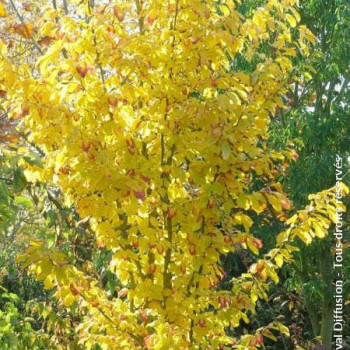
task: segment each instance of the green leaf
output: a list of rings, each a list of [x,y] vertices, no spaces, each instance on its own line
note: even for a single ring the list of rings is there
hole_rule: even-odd
[[[1,296],[1,298],[9,300],[14,302],[18,302],[20,300],[18,296],[16,294],[12,293],[3,293]]]
[[[6,184],[1,180],[0,181],[0,201],[7,203],[8,203],[8,189]]]
[[[43,166],[43,165],[40,158],[39,158],[24,156],[23,159],[28,163],[32,165],[34,165],[42,168]]]
[[[17,168],[14,172],[13,189],[14,192],[16,193],[22,191],[25,187],[27,183],[26,179],[21,168]]]
[[[30,208],[32,206],[32,202],[31,201],[28,197],[20,196],[16,196],[14,200],[15,205],[21,206],[19,205],[21,205],[25,207]]]

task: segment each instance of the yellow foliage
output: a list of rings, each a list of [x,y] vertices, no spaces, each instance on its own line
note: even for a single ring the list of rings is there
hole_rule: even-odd
[[[6,46],[1,44],[1,82],[7,90],[7,105],[23,114],[22,129],[45,154],[43,168],[28,166],[26,173],[29,181],[39,180],[61,188],[67,205],[74,205],[81,219],[89,219],[98,245],[111,250],[110,270],[115,272],[122,286],[119,297],[110,297],[101,286],[101,281],[72,265],[56,246],[48,250],[43,242],[31,244],[20,260],[68,308],[77,303],[87,310],[77,330],[86,349],[97,343],[106,349],[143,349],[187,349],[204,348],[217,349],[234,341],[225,331],[230,324],[235,327],[242,320],[249,322],[247,311],[254,313],[258,298],[267,298],[268,280],[278,283],[277,268],[292,258],[294,238],[298,237],[308,244],[315,237],[324,238],[328,227],[325,219],[315,218],[319,210],[328,211],[334,221],[334,202],[324,194],[314,199],[315,209],[302,211],[288,222],[292,227],[277,238],[277,249],[251,267],[250,271],[234,282],[232,292],[224,295],[214,287],[226,276],[220,264],[220,255],[244,248],[258,254],[263,243],[252,236],[252,211],[259,214],[267,210],[277,213],[292,210],[292,205],[275,181],[275,176],[285,157],[282,153],[269,152],[261,146],[261,140],[266,140],[271,113],[283,105],[280,95],[284,91],[292,65],[290,58],[303,43],[314,39],[307,30],[299,27],[299,43],[293,42],[289,27],[298,27],[299,17],[292,7],[295,1],[268,1],[247,20],[238,12],[233,1],[222,1],[218,10],[214,1],[188,0],[133,2],[117,1],[107,3],[105,7],[92,9],[89,1],[73,1],[78,7],[74,16],[62,16],[56,21],[57,12],[49,10],[40,21],[42,34],[51,38],[44,53],[36,59],[36,69],[30,69],[24,64],[15,64],[7,57]],[[231,69],[231,61],[242,54],[249,62],[260,55],[251,75]],[[271,47],[275,61],[258,51],[269,38],[276,38]],[[253,175],[273,185],[275,190],[253,188]],[[32,27],[14,27],[15,32],[25,38],[32,38]],[[241,346],[247,346],[256,337],[248,335],[241,339]],[[277,325],[280,332],[288,333],[283,325]],[[28,105],[23,112],[23,100]]]

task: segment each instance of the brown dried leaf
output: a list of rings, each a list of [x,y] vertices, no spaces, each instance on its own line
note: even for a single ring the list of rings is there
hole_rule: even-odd
[[[16,24],[18,25],[14,25],[11,27],[14,32],[19,35],[23,37],[28,39],[31,38],[32,34],[33,28],[31,24],[24,24],[26,25],[20,24]]]

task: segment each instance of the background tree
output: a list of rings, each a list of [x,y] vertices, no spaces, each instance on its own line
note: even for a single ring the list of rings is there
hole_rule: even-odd
[[[283,181],[296,207],[305,206],[309,194],[334,185],[335,181],[335,158],[337,154],[343,156],[343,174],[345,183],[349,183],[348,173],[349,169],[349,64],[345,57],[349,57],[350,47],[347,39],[350,29],[349,15],[350,9],[347,1],[328,1],[324,3],[319,1],[305,0],[300,3],[299,12],[301,16],[301,22],[311,30],[317,39],[316,43],[310,47],[310,56],[298,57],[295,62],[296,82],[285,98],[289,108],[281,113],[271,130],[271,134],[274,146],[282,147],[290,139],[299,147],[299,160],[291,166],[288,176]],[[290,283],[291,289],[302,297],[312,325],[312,333],[302,337],[320,337],[323,343],[331,349],[334,301],[333,282],[334,240],[330,234],[327,239],[315,242],[309,247],[301,246],[299,255],[286,283]],[[348,237],[347,230],[349,222],[344,220],[344,274],[345,286],[344,295],[348,295],[349,264]],[[303,76],[299,72],[309,72]],[[345,329],[344,334],[350,334]],[[348,307],[344,312],[349,313]]]

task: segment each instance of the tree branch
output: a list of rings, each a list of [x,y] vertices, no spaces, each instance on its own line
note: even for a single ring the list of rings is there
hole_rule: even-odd
[[[65,14],[68,15],[68,7],[67,0],[63,0],[63,6]]]

